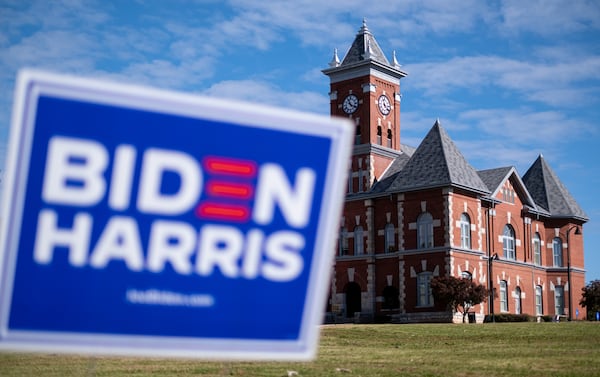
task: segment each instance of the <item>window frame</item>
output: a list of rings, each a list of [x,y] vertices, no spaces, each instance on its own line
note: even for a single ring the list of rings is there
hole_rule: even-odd
[[[416,290],[417,288],[416,297],[416,307],[424,308],[425,307],[434,307],[434,300],[432,291],[431,286],[431,281],[433,277],[433,273],[429,271],[425,271],[417,274],[417,279]]]
[[[417,221],[417,249],[421,249],[432,248],[434,244],[433,229],[433,218],[431,214],[427,212],[423,212],[418,216]]]
[[[515,233],[514,229],[509,223],[504,226],[502,237],[503,249],[503,255],[505,259],[510,260],[516,260],[516,248]]]
[[[354,229],[353,233],[354,243],[354,247],[353,249],[355,257],[357,255],[364,255],[364,231],[362,227],[363,226],[357,225]]]
[[[515,292],[515,314],[520,315],[518,314],[522,314],[522,301],[521,297],[522,295],[522,291],[520,287],[518,285],[515,289],[514,294]]]
[[[338,250],[338,254],[339,256],[343,256],[348,255],[349,251],[348,242],[348,231],[346,227],[345,226],[340,229],[340,231],[338,245],[339,249]]]
[[[535,288],[535,301],[536,315],[543,315],[543,293],[542,288],[540,285],[536,285]]]
[[[466,213],[462,213],[459,221],[460,225],[461,241],[461,247],[467,249],[472,249],[471,230],[471,224],[469,215]]]
[[[559,237],[554,237],[553,240],[552,248],[553,252],[553,267],[563,267],[563,256],[562,239]]]
[[[508,313],[509,311],[508,298],[508,285],[506,280],[501,280],[499,285],[500,291],[500,296],[499,294],[500,302],[500,311],[503,312]]]
[[[395,229],[394,224],[390,223],[387,223],[384,228],[384,249],[385,247],[384,253],[388,253],[392,252],[395,247]]]
[[[538,232],[536,232],[533,236],[532,241],[533,255],[533,259],[534,265],[540,266],[542,264],[541,247],[541,238]]]
[[[555,310],[555,314],[558,315],[564,315],[565,313],[564,291],[564,286],[560,285],[558,285],[554,287],[554,292],[555,304],[554,302]]]

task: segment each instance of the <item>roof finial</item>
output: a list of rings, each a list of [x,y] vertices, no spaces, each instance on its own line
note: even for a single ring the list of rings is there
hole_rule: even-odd
[[[400,68],[401,66],[398,61],[396,57],[396,51],[394,50],[393,52],[393,56],[392,63],[395,68]]]
[[[440,119],[439,121],[439,117],[437,117],[434,126],[440,126],[441,124]]]
[[[366,18],[363,18],[362,25],[362,26],[359,32],[364,34],[365,32],[369,32],[366,21]]]
[[[334,48],[334,52],[333,57],[329,64],[330,67],[336,67],[340,66],[340,60],[338,56],[338,52],[337,48]]]

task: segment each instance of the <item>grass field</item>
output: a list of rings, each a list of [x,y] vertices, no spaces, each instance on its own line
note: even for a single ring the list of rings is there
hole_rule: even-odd
[[[322,329],[318,357],[315,361],[303,363],[283,362],[210,362],[191,360],[73,356],[44,354],[0,353],[0,376],[248,376],[260,376],[287,377],[289,371],[296,371],[298,376],[441,376],[445,377],[484,376],[520,376],[537,377],[566,376],[600,376],[600,324],[591,322],[568,322],[561,323],[434,324],[404,325],[338,325],[326,326]]]

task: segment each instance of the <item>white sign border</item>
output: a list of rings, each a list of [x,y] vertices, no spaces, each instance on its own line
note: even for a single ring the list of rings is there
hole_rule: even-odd
[[[354,131],[354,125],[348,120],[235,101],[204,97],[132,85],[114,83],[28,69],[23,69],[18,74],[15,91],[5,178],[0,234],[0,350],[15,350],[31,352],[57,352],[64,353],[230,360],[293,360],[304,361],[314,359],[318,346],[319,333],[328,292],[336,239],[345,191]],[[8,322],[17,255],[18,229],[24,209],[24,194],[27,183],[29,160],[34,126],[35,104],[41,94],[149,111],[231,123],[245,126],[287,131],[330,138],[331,146],[318,225],[299,338],[291,341],[275,341],[236,339],[224,339],[66,333],[9,330]]]

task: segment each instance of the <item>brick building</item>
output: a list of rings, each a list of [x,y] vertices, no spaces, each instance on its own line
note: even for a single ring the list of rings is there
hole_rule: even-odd
[[[583,242],[583,225],[588,218],[543,157],[539,156],[522,177],[513,166],[477,171],[467,162],[438,120],[416,149],[401,144],[400,109],[401,99],[400,80],[408,74],[401,69],[394,54],[390,63],[364,22],[342,61],[335,52],[329,68],[322,70],[330,79],[331,115],[349,117],[357,127],[345,206],[341,221],[338,246],[332,277],[327,319],[338,321],[371,321],[383,318],[400,322],[449,321],[453,316],[431,296],[430,282],[433,277],[443,275],[467,277],[495,290],[496,297],[474,308],[474,317],[480,322],[487,313],[506,313],[540,315],[562,315],[574,319],[582,309],[579,304],[585,281]]]

